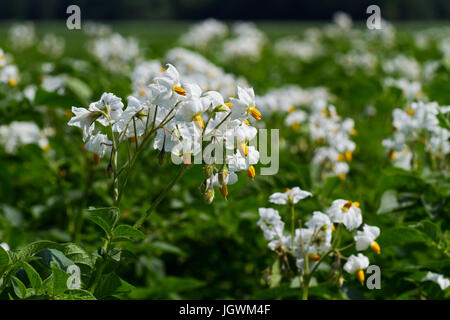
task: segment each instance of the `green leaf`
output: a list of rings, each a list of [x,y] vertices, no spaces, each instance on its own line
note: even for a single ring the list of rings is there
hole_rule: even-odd
[[[429,221],[423,221],[418,224],[415,227],[426,235],[433,241],[437,244],[439,244],[441,240],[441,232],[438,226],[435,224]]]
[[[8,253],[4,248],[0,246],[0,278],[4,269],[5,270],[8,266],[10,264],[11,260]]]
[[[115,274],[113,272],[102,277],[102,279],[96,289],[94,295],[99,299],[118,294],[127,293],[131,292],[135,287],[125,281]]]
[[[411,243],[418,242],[425,242],[426,239],[423,233],[418,230],[413,228],[403,227],[397,227],[399,228],[394,228],[387,231],[383,233],[380,237],[380,242],[384,245],[391,245]]]
[[[66,81],[66,85],[67,89],[71,91],[82,103],[87,105],[92,95],[92,91],[90,87],[84,82],[81,80],[77,78],[72,77],[68,77]]]
[[[96,300],[96,299],[94,295],[88,291],[81,289],[74,289],[72,290],[68,290],[66,294],[64,295],[63,299],[70,300]]]
[[[85,210],[88,214],[88,219],[100,226],[105,232],[109,236],[111,236],[113,230],[117,222],[119,217],[119,213],[118,208],[114,207],[106,207],[104,208],[92,208]]]
[[[277,259],[276,260],[272,266],[272,270],[270,278],[270,288],[274,288],[280,285],[281,280],[282,278],[280,270],[280,261],[281,260]]]
[[[39,274],[31,265],[24,261],[21,264],[25,271],[27,275],[30,282],[31,286],[35,291],[37,293],[42,290],[42,280]]]
[[[45,249],[55,249],[61,251],[65,256],[71,260],[76,264],[84,264],[92,268],[93,266],[93,258],[82,249],[76,245],[72,243],[60,244],[50,241],[44,240],[40,240],[32,243],[14,252],[15,254],[15,259],[19,261],[23,261],[33,256],[39,252]]]
[[[114,237],[116,238],[137,239],[141,239],[145,238],[145,234],[144,234],[139,230],[129,225],[120,225],[115,228],[114,233]]]
[[[380,201],[380,205],[377,211],[377,214],[389,213],[395,211],[401,210],[412,206],[416,204],[418,197],[413,194],[409,194],[405,193],[399,194],[394,190],[388,190],[383,193]]]
[[[52,261],[58,264],[61,269],[66,270],[68,266],[73,265],[74,263],[71,259],[67,258],[61,251],[54,249],[48,249],[48,248],[43,250],[36,254],[37,256],[41,257],[42,261],[47,267],[51,268]]]
[[[69,277],[69,275],[65,272],[59,268],[58,264],[56,262],[52,262],[52,276],[51,274],[52,280],[51,282],[52,286],[52,291],[53,295],[63,295],[66,290],[68,289],[67,285],[67,281]]]
[[[155,241],[147,244],[148,247],[153,249],[162,250],[160,251],[176,254],[182,256],[186,256],[187,254],[178,247],[168,243],[159,241]]]
[[[441,112],[438,113],[437,117],[439,121],[440,126],[445,129],[450,130],[450,113],[446,113],[444,114]]]
[[[17,278],[13,276],[12,279],[12,284],[14,292],[18,298],[22,299],[26,298],[27,293],[26,286]]]

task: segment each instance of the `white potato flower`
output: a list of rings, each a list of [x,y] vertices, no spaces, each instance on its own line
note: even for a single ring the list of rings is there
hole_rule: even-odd
[[[344,265],[344,270],[349,273],[352,274],[356,275],[357,279],[363,284],[365,279],[364,271],[363,270],[367,268],[369,265],[369,259],[365,256],[360,253],[356,256],[352,254],[348,259],[348,260]]]
[[[426,276],[421,280],[424,281],[432,281],[438,284],[442,290],[446,290],[450,285],[450,279],[446,278],[441,274],[430,272],[428,272]]]
[[[85,146],[88,151],[96,154],[101,158],[106,154],[111,152],[112,147],[112,143],[105,134],[98,133],[92,136],[91,136]]]
[[[299,202],[299,201],[312,196],[312,193],[303,190],[298,187],[294,187],[291,189],[287,188],[285,192],[284,193],[278,192],[277,192],[273,194],[269,197],[269,201],[276,204],[295,204]]]
[[[343,223],[346,228],[351,231],[359,227],[362,223],[362,216],[361,211],[359,207],[359,203],[357,202],[349,201],[341,199],[333,200],[331,207],[326,211],[333,223]]]
[[[362,251],[366,250],[369,246],[378,254],[379,254],[381,250],[379,245],[375,240],[380,234],[380,230],[378,227],[365,224],[363,227],[363,231],[357,231],[357,233],[354,239],[356,243],[356,250],[361,251]]]

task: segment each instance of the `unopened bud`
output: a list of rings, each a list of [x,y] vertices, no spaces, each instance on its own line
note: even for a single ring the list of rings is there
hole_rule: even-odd
[[[220,188],[219,189],[222,195],[226,200],[227,198],[228,192],[227,185],[225,185]]]
[[[229,172],[226,166],[223,166],[220,170],[218,174],[218,179],[219,183],[223,186],[227,185],[229,180]]]
[[[161,166],[165,164],[167,159],[167,154],[164,149],[163,147],[162,149],[158,155],[158,162],[160,166],[161,164]]]
[[[215,193],[214,190],[215,189],[211,186],[209,186],[204,194],[204,198],[207,204],[211,204],[213,202]]]
[[[205,165],[204,168],[204,175],[207,180],[209,178],[213,175],[214,171],[214,167],[211,165]]]

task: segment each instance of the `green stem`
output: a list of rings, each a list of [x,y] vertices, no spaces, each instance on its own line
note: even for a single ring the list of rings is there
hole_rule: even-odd
[[[140,218],[135,224],[133,227],[137,229],[141,227],[143,223],[155,208],[162,200],[166,195],[173,187],[176,183],[191,166],[187,165],[182,165],[179,171],[172,181],[168,184],[164,190],[162,190],[155,200],[152,203],[150,207]]]
[[[291,204],[291,238],[291,250],[293,250],[294,246],[295,227],[295,209],[293,204]]]

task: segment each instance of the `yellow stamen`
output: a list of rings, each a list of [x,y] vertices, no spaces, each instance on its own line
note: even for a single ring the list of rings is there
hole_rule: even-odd
[[[50,151],[51,149],[51,147],[48,143],[44,148],[43,146],[43,150],[46,152]]]
[[[291,189],[290,188],[286,188],[285,191],[286,193],[291,191]]]
[[[259,110],[254,107],[250,109],[250,115],[257,120],[261,120],[261,114]]]
[[[361,268],[360,271],[359,269],[356,273],[356,276],[358,280],[361,284],[364,284],[365,277],[364,272]]]
[[[248,146],[244,143],[242,143],[239,148],[240,151],[242,156],[247,157],[248,155]]]
[[[352,153],[350,151],[346,151],[345,153],[345,157],[347,161],[351,161],[352,159]]]
[[[358,131],[355,129],[351,129],[350,132],[351,135],[356,136],[358,135]]]
[[[295,111],[295,107],[293,106],[292,106],[288,109],[288,113],[291,113]]]
[[[347,201],[342,208],[342,212],[343,211],[345,212],[349,210],[353,204],[353,202],[351,201]]]
[[[232,104],[233,103],[228,102],[224,104],[231,110]]]
[[[359,208],[360,204],[360,203],[355,201],[354,203],[353,201],[353,205],[358,208]]]
[[[345,156],[342,154],[338,154],[337,160],[341,162],[345,161]]]
[[[200,116],[196,116],[193,121],[194,121],[198,128],[203,129],[204,127],[204,123],[202,117],[199,115]]]
[[[160,72],[163,73],[167,70],[166,68],[162,67],[161,66]]]
[[[294,131],[297,131],[299,129],[300,125],[299,123],[295,122],[291,124],[291,126]]]
[[[342,173],[338,175],[339,179],[343,181],[346,179],[346,175],[343,173]]]
[[[248,126],[250,126],[250,124],[248,120],[245,120],[244,123]]]
[[[406,111],[408,115],[413,116],[415,113],[416,112],[412,109],[409,109]]]
[[[140,90],[139,94],[141,95],[139,96],[145,96],[146,93],[145,90]]]
[[[15,78],[10,78],[8,79],[8,83],[11,87],[15,87],[17,83]]]
[[[381,250],[381,249],[379,245],[375,240],[370,246],[374,252],[377,252],[375,253],[380,254]]]
[[[219,188],[220,191],[222,195],[226,200],[228,193],[227,185],[222,186],[224,187]]]
[[[396,151],[394,150],[390,150],[388,154],[388,158],[393,159],[394,159],[396,155]]]
[[[325,116],[328,117],[330,114],[328,110],[329,109],[324,109],[320,112]]]
[[[316,261],[320,260],[320,256],[317,254],[309,254],[308,258],[310,258],[308,259],[312,261]]]
[[[184,96],[186,95],[186,90],[183,88],[179,86],[174,86],[173,89],[177,94]]]
[[[254,179],[256,174],[255,171],[255,169],[252,164],[248,169],[247,172],[248,177],[253,180]]]
[[[334,231],[335,230],[335,226],[333,225],[332,224],[331,230]]]

